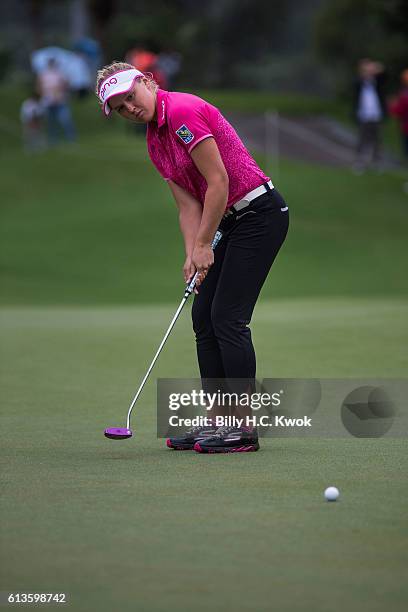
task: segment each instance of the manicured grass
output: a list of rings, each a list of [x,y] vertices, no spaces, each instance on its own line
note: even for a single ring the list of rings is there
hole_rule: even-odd
[[[37,303],[48,304],[145,303],[178,299],[182,286],[181,266],[185,255],[178,226],[176,208],[166,184],[158,175],[148,159],[143,137],[108,130],[107,134],[89,135],[79,147],[64,146],[39,156],[25,157],[17,150],[11,151],[1,165],[2,192],[0,236],[2,268],[1,302],[7,304]],[[290,206],[291,226],[286,244],[264,289],[264,296],[335,295],[407,295],[408,283],[405,271],[408,199],[402,188],[402,178],[390,174],[355,177],[347,170],[326,169],[282,160],[277,170],[261,160]]]
[[[263,439],[261,452],[245,456],[203,456],[169,451],[155,436],[155,377],[198,375],[188,313],[184,312],[137,407],[133,424],[135,438],[119,443],[104,439],[103,427],[123,424],[128,403],[173,311],[173,305],[116,308],[1,308],[3,468],[1,539],[2,591],[69,592],[72,611],[144,610],[153,611],[201,609],[270,610],[361,611],[405,610],[407,546],[405,514],[407,458],[406,440],[318,439]],[[259,376],[404,376],[407,304],[397,300],[326,298],[265,301],[256,308],[253,332],[258,352]],[[325,503],[322,494],[328,484],[338,485],[342,496],[336,504]]]

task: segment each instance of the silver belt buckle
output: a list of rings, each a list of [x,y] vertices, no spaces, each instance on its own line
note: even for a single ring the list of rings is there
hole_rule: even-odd
[[[233,207],[236,212],[238,212],[243,209],[250,205],[250,200],[243,199],[239,201],[233,206]]]
[[[228,210],[223,216],[223,219],[229,217],[232,213],[233,215],[232,210],[236,212],[238,212],[249,206],[253,199],[257,199],[255,197],[250,200],[243,198],[232,206]],[[264,187],[264,192],[268,192],[267,191],[263,184],[262,187]]]

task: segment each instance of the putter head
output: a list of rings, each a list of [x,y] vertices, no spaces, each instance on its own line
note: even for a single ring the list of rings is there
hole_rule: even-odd
[[[126,439],[132,437],[133,434],[131,430],[126,428],[107,428],[104,432],[105,437],[109,438],[110,439],[119,440]]]

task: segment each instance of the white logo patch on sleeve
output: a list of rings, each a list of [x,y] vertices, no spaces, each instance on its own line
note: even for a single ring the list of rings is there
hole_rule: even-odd
[[[185,124],[181,125],[177,131],[176,129],[176,133],[181,139],[185,144],[189,144],[194,138],[193,134]]]

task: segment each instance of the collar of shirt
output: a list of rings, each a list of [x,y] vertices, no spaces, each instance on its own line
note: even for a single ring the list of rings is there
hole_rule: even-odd
[[[168,92],[164,90],[158,89],[156,96],[156,104],[157,122],[158,128],[162,127],[166,123],[167,117],[167,104]]]

